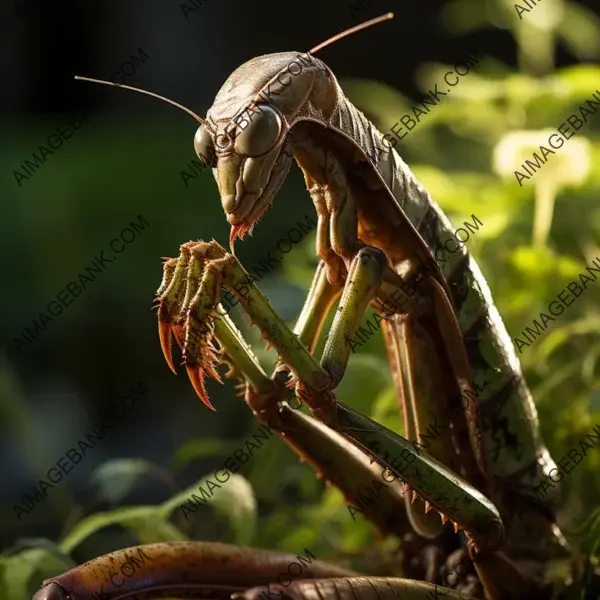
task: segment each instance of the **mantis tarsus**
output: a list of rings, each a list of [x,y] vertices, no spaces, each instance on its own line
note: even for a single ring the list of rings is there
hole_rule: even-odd
[[[313,54],[345,35],[392,17],[391,13],[343,32],[303,54],[288,52],[257,57],[235,70],[224,84],[204,120],[179,104],[200,123],[193,142],[198,156],[212,167],[231,232],[231,254],[214,241],[183,243],[179,259],[167,259],[157,297],[160,340],[168,365],[176,372],[171,356],[171,334],[180,345],[189,377],[200,398],[212,409],[204,385],[205,374],[220,381],[216,368],[223,361],[245,382],[245,399],[256,418],[276,428],[283,440],[353,501],[384,466],[400,477],[363,513],[384,533],[407,534],[411,528],[434,545],[448,519],[464,541],[477,576],[454,590],[440,586],[440,569],[424,556],[427,580],[360,577],[323,564],[282,592],[298,599],[318,593],[325,597],[446,598],[553,598],[560,587],[543,576],[549,560],[572,554],[554,519],[554,496],[537,499],[532,490],[555,464],[541,440],[536,411],[506,330],[478,266],[463,247],[440,265],[434,259],[455,230],[394,149],[384,145],[382,134],[348,101],[331,70]],[[250,232],[274,200],[294,159],[302,171],[318,215],[317,253],[321,260],[300,317],[292,331],[246,274],[233,253],[234,240]],[[287,557],[200,543],[143,546],[158,559],[120,589],[110,589],[107,598],[176,596],[227,597],[237,591],[245,598],[255,598]],[[383,333],[408,440],[337,401],[334,390],[344,375],[354,335],[369,304],[379,311],[394,305],[393,317],[383,321]],[[279,357],[274,373],[268,377],[231,320],[221,310],[215,319],[222,287],[232,291]],[[82,600],[99,587],[99,576],[109,570],[109,554],[45,582],[35,600]],[[413,444],[434,421],[453,415],[449,432],[437,437],[425,453]],[[338,307],[320,360],[313,356],[327,313],[339,298]],[[313,417],[291,409],[285,401],[290,385],[309,404]],[[525,520],[514,517],[520,502],[536,507]],[[477,402],[460,403],[466,393]],[[155,96],[151,92],[108,83]],[[225,567],[213,572],[220,559]]]

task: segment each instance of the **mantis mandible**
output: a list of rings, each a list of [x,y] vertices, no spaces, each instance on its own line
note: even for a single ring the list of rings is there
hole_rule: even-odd
[[[286,593],[298,598],[318,593],[327,598],[411,598],[552,598],[553,587],[543,576],[545,564],[553,558],[570,556],[570,550],[555,521],[553,494],[541,500],[532,491],[555,465],[540,436],[536,410],[503,323],[478,266],[464,246],[439,265],[434,258],[454,231],[451,223],[377,128],[346,98],[332,71],[313,54],[340,38],[393,16],[390,12],[335,36],[306,53],[288,52],[256,57],[236,69],[223,85],[205,119],[173,101],[137,88],[90,79],[158,97],[185,110],[200,123],[194,138],[195,153],[212,169],[230,229],[231,254],[214,241],[183,243],[179,259],[167,259],[157,298],[160,342],[169,367],[175,372],[171,351],[171,336],[179,343],[190,380],[202,401],[212,409],[204,384],[205,375],[221,381],[216,368],[221,361],[231,366],[229,374],[245,380],[245,399],[256,418],[274,427],[284,441],[353,502],[382,467],[397,476],[375,505],[363,511],[383,533],[406,534],[403,505],[411,528],[424,539],[437,540],[449,519],[465,543],[479,582],[454,590],[438,586],[439,568],[428,564],[427,580],[363,577],[326,566],[291,584]],[[295,329],[291,330],[248,276],[232,251],[236,240],[251,232],[275,199],[294,160],[302,171],[318,216],[316,251],[321,260]],[[111,588],[108,598],[157,597],[165,594],[225,598],[236,592],[250,600],[263,590],[285,555],[265,558],[250,551],[194,543],[141,546],[160,559],[120,590]],[[337,401],[334,391],[346,371],[352,340],[368,305],[389,316],[381,323],[399,404],[403,412],[405,438]],[[229,316],[217,311],[222,288],[230,289],[279,356],[273,376],[267,376]],[[108,554],[47,581],[35,600],[85,599],[113,560]],[[450,434],[440,436],[423,452],[415,443],[430,424],[443,418],[452,410]],[[327,313],[340,300],[321,358],[314,355]],[[313,417],[291,409],[285,401],[290,387],[309,404]],[[515,509],[523,503],[534,508],[526,520],[516,518]],[[218,555],[231,562],[220,573],[212,573]],[[462,405],[466,393],[477,401]]]

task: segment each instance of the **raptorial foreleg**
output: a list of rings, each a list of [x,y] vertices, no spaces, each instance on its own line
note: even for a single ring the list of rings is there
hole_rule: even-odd
[[[497,510],[487,498],[439,462],[424,453],[416,453],[408,441],[365,416],[337,402],[332,391],[337,382],[338,369],[335,379],[330,376],[329,370],[320,365],[276,312],[248,276],[239,262],[216,243],[191,245],[188,270],[194,282],[200,281],[199,289],[186,292],[181,303],[186,308],[182,325],[186,336],[183,346],[185,362],[195,364],[196,356],[202,356],[203,348],[198,339],[206,345],[211,342],[210,335],[215,329],[215,325],[206,326],[207,319],[218,304],[214,280],[231,290],[291,371],[296,379],[296,390],[301,391],[314,414],[369,456],[375,456],[382,468],[386,468],[406,483],[405,490],[412,490],[414,499],[419,496],[433,508],[456,523],[456,527],[471,531],[476,540],[475,546],[489,547],[498,544],[502,536],[502,525]],[[385,265],[378,255],[369,248],[363,248],[352,263],[339,308],[321,362],[326,366],[334,364],[345,368],[349,350],[343,345],[347,335],[352,335],[370,299],[378,288]],[[164,302],[181,296],[169,284],[159,301]],[[203,325],[205,334],[193,337],[190,332]],[[269,413],[270,406],[260,408],[262,417]],[[490,537],[490,529],[498,534]]]

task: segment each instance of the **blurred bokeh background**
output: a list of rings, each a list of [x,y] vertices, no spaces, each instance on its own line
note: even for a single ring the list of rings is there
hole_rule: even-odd
[[[22,0],[2,3],[0,15],[2,137],[1,215],[0,494],[0,598],[28,599],[44,578],[99,554],[134,543],[174,539],[220,540],[297,552],[309,547],[319,559],[375,548],[374,530],[364,521],[351,519],[342,496],[315,478],[312,470],[274,436],[212,503],[186,521],[171,500],[218,467],[258,426],[230,383],[207,383],[217,413],[209,412],[197,398],[183,371],[175,378],[161,356],[152,302],[162,274],[161,257],[178,255],[179,244],[194,238],[227,242],[228,230],[211,173],[190,169],[196,123],[182,112],[149,97],[72,80],[76,74],[105,79],[121,70],[120,81],[164,94],[203,115],[233,69],[256,55],[291,50],[304,51],[345,28],[393,9],[397,18],[334,44],[317,55],[332,68],[350,99],[385,133],[457,62],[476,52],[484,58],[396,148],[457,227],[474,214],[485,224],[467,244],[481,266],[511,337],[516,337],[600,252],[600,118],[596,115],[530,180],[519,186],[512,172],[541,142],[539,130],[556,128],[600,87],[600,21],[596,1],[545,0],[520,19],[512,2],[501,0],[427,0],[418,3],[307,1],[297,4],[265,0],[252,3],[209,0],[192,3],[69,1],[50,3]],[[543,436],[554,458],[560,458],[600,421],[600,291],[596,282],[520,356],[538,408]],[[373,338],[355,354],[338,394],[346,403],[402,431],[382,342]],[[260,263],[266,249],[314,211],[299,170],[295,166],[273,207],[251,236],[235,247],[247,268]],[[98,424],[99,415],[140,382],[148,390],[84,459],[29,512],[15,510],[38,480]],[[259,284],[277,309],[292,323],[300,310],[316,264],[313,231]],[[565,480],[561,522],[568,528],[592,515],[600,497],[599,452],[596,448]],[[102,253],[111,259],[64,311],[26,338],[31,322]],[[79,125],[60,146],[43,156],[40,146],[69,121]],[[127,242],[118,256],[110,250],[111,240],[122,235]],[[389,540],[375,552],[385,554],[396,542]],[[274,356],[257,348],[266,365]],[[529,131],[528,137],[507,137],[514,131]],[[533,241],[534,221],[542,233]]]

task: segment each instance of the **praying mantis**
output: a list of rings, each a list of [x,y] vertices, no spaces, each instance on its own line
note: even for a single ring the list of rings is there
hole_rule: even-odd
[[[212,169],[230,229],[230,253],[215,241],[183,243],[179,257],[165,260],[162,282],[156,294],[160,343],[170,370],[176,373],[170,341],[175,337],[191,382],[201,400],[214,411],[205,386],[206,375],[220,382],[219,364],[229,365],[227,376],[242,379],[245,399],[256,419],[266,424],[355,505],[363,489],[385,473],[389,477],[376,502],[360,511],[384,534],[407,535],[412,531],[433,546],[445,536],[467,555],[473,571],[467,582],[442,580],[439,557],[422,553],[424,580],[366,576],[319,562],[287,587],[271,584],[288,557],[280,553],[199,542],[139,546],[154,559],[119,587],[103,586],[103,598],[256,598],[267,589],[291,598],[422,599],[432,598],[500,600],[505,598],[549,600],[561,592],[559,583],[546,576],[546,565],[553,560],[574,558],[555,520],[557,487],[540,499],[533,491],[555,465],[541,438],[536,410],[512,345],[479,267],[464,246],[441,261],[435,260],[455,229],[394,148],[345,96],[332,71],[313,54],[340,38],[392,17],[391,12],[334,36],[306,53],[286,52],[256,57],[236,69],[223,85],[205,119],[170,100],[137,88],[89,79],[155,96],[184,109],[200,123],[194,138],[195,153]],[[276,312],[233,253],[235,241],[252,231],[278,194],[294,161],[301,168],[318,216],[316,251],[320,261],[303,308],[293,330]],[[369,305],[384,316],[381,323],[398,402],[403,414],[405,438],[339,401],[334,391],[347,370],[351,342]],[[110,553],[46,581],[33,600],[84,600],[96,594],[116,559]],[[234,295],[279,358],[269,377],[219,300],[224,289]],[[424,448],[419,442],[432,423],[448,420],[450,427]],[[320,358],[315,355],[326,317],[337,301],[337,308]],[[312,416],[289,406],[290,393],[306,401]],[[521,506],[528,506],[527,519],[518,515]],[[454,534],[443,525],[453,523]]]

